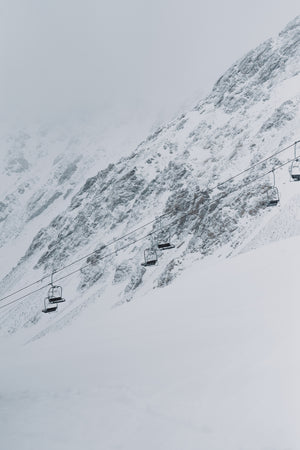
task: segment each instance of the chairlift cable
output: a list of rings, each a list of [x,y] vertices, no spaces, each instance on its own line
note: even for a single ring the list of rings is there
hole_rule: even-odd
[[[134,244],[149,237],[151,235],[155,233],[156,232],[152,231],[151,232],[133,242],[131,242],[120,248],[108,254],[104,255],[100,258],[99,258],[97,262],[98,262],[116,254],[120,251],[125,249]],[[4,305],[0,306],[0,309],[4,308],[14,303],[22,300],[31,295],[44,289],[49,286],[49,283],[45,285],[18,298]],[[88,267],[90,267],[90,263],[86,264],[86,265],[79,268],[55,280],[58,282],[64,279],[69,277],[74,274]],[[3,300],[1,299],[0,299],[1,302]]]
[[[11,293],[1,298],[0,297],[0,302],[11,297],[12,296],[17,294],[39,283],[43,281],[44,281],[44,279],[48,278],[48,275],[46,275],[40,279],[33,282]]]
[[[218,184],[211,188],[213,190],[229,182],[243,174],[251,170],[255,167],[256,167],[273,158],[280,154],[289,149],[299,142],[300,142],[300,141],[295,141],[294,143],[278,151],[266,158],[257,162],[235,175]]]
[[[111,241],[99,249],[81,257],[66,265],[52,272],[53,274],[58,273],[93,255],[98,253],[108,247],[146,227],[158,221],[163,217],[168,216],[173,212],[177,212],[173,208],[165,213],[123,235],[118,238]],[[299,140],[278,151],[266,158],[252,165],[235,175],[208,189],[212,191],[252,169],[257,166],[273,158],[279,154],[282,153],[290,148],[294,145],[300,142]],[[1,302],[41,282],[52,275],[48,274],[37,280],[5,296],[0,298],[0,302]],[[294,161],[294,158],[290,160],[257,177],[249,182],[244,184],[236,189],[226,194],[221,194],[223,198],[241,188],[245,187],[251,183],[264,177],[268,174]],[[143,239],[154,233],[153,231],[145,236],[129,244],[130,245]],[[179,220],[194,213],[187,213],[175,220]],[[19,298],[21,299],[43,288],[38,289]],[[208,206],[216,201],[215,199],[204,206]],[[127,244],[116,251],[119,251],[128,246]],[[58,281],[69,276],[69,273],[67,275],[57,280]],[[81,268],[71,273],[72,274],[81,270]],[[117,253],[113,252],[110,255]]]
[[[18,297],[19,298],[13,300],[8,303],[4,304],[5,305],[0,306],[0,309],[4,308],[12,304],[24,299],[29,296],[44,289],[50,285],[48,284],[47,284],[35,290],[23,295],[24,296]]]
[[[147,238],[155,233],[155,231],[151,231],[151,232],[140,238],[135,240],[116,250],[99,258],[98,261],[104,260],[108,257],[112,256],[120,251],[125,249],[132,245],[136,244],[138,242]],[[220,197],[222,199],[230,195],[240,189],[247,186],[252,183],[262,178],[271,173],[272,173],[273,169],[242,185]],[[8,303],[4,305],[0,306],[0,309],[5,308],[5,307],[22,300],[30,295],[39,291],[50,285],[47,284]],[[55,281],[60,281],[67,278],[72,275],[90,266],[90,263],[89,263],[76,270],[59,278]],[[185,213],[185,214],[174,220],[169,224],[171,225],[175,223],[179,220],[189,215],[199,215],[196,213]],[[206,204],[201,206],[200,211],[204,206],[209,207],[213,203],[214,203],[218,200],[215,198]],[[276,168],[276,170],[290,163],[293,159],[282,164]]]
[[[280,165],[275,169],[270,170],[262,175],[248,182],[243,184],[242,186],[238,186],[237,189],[231,191],[223,195],[221,193],[219,198],[223,199],[228,196],[240,189],[247,186],[252,183],[262,178],[276,170],[290,163],[294,159],[292,159]],[[112,256],[120,251],[125,249],[132,245],[136,244],[138,242],[147,238],[155,233],[155,231],[151,231],[151,232],[140,238],[135,240],[116,250],[99,258],[97,262],[103,260],[108,257]],[[20,297],[4,305],[0,306],[0,310],[12,304],[22,300],[31,295],[46,288],[49,284],[43,286]],[[73,275],[90,266],[90,263],[77,269],[72,272],[61,277],[56,280],[57,282],[67,278]],[[189,215],[198,215],[199,211],[196,213],[186,213],[178,218],[174,219],[170,224],[171,225],[175,223],[179,220]],[[200,211],[204,206],[208,207],[212,204],[219,200],[215,198],[206,204],[200,207]],[[1,302],[4,299],[0,299]]]

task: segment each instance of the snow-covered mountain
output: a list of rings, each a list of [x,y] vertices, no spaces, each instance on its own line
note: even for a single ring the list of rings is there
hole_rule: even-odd
[[[150,127],[151,121],[137,120],[133,116],[126,121],[114,113],[114,124],[112,125],[108,118],[100,118],[80,123],[64,123],[60,125],[50,123],[36,126],[28,125],[16,129],[7,125],[1,124],[0,140],[1,144],[0,160],[1,176],[0,184],[1,188],[0,220],[1,226],[0,247],[10,246],[14,242],[14,252],[6,252],[6,258],[0,262],[0,278],[11,266],[16,264],[40,228],[48,225],[51,219],[67,207],[72,197],[85,178],[95,175],[98,171],[119,158],[122,153],[129,153],[132,147],[137,144]]]
[[[271,182],[270,176],[246,186],[242,185],[293,157],[293,148],[289,149],[264,165],[257,166],[245,175],[216,189],[215,185],[232,176],[252,164],[299,139],[300,121],[300,17],[296,17],[276,38],[267,41],[238,61],[217,81],[210,95],[193,109],[157,130],[140,144],[133,153],[104,167],[109,160],[101,153],[99,144],[87,136],[78,142],[75,138],[61,139],[43,132],[33,138],[25,133],[15,135],[1,144],[9,147],[2,176],[0,236],[2,267],[1,297],[57,270],[56,278],[66,277],[63,282],[67,302],[52,316],[46,317],[41,313],[42,303],[46,290],[31,295],[1,312],[1,329],[12,332],[30,326],[34,335],[41,336],[48,327],[52,329],[63,326],[90,303],[99,302],[100,308],[105,310],[170,283],[183,269],[199,258],[206,264],[208,255],[229,256],[270,241],[297,234],[300,230],[298,223],[299,183],[290,183],[287,166],[276,172],[277,181],[281,194],[281,206],[271,210],[266,207],[266,191]],[[171,251],[158,252],[159,264],[149,269],[142,266],[144,248],[154,245],[160,226],[169,231],[175,248]],[[121,236],[163,214],[167,214],[161,222],[155,222],[120,240]],[[47,151],[51,147],[51,161],[47,159]],[[153,232],[152,237],[142,238]],[[95,165],[102,169],[97,173]],[[109,242],[111,247],[103,248]]]
[[[0,447],[9,450],[99,450],[221,450],[299,450],[299,341],[298,260],[300,240],[300,182],[290,182],[289,164],[279,167],[294,157],[293,142],[300,140],[300,15],[276,37],[264,43],[233,65],[215,85],[210,95],[193,109],[155,131],[130,154],[118,160],[118,142],[112,155],[107,153],[102,131],[100,144],[94,132],[27,131],[2,134],[0,219],[1,297],[40,279],[46,278],[0,302],[1,350],[0,403]],[[155,244],[161,228],[169,230],[174,249],[158,252],[158,265],[146,268],[141,265],[144,248]],[[53,315],[41,313],[52,270],[62,286],[66,300]],[[275,167],[281,203],[271,208],[267,207],[267,190],[273,180],[269,171]],[[285,148],[280,154],[216,188],[218,184],[272,154]],[[7,304],[28,293],[23,299],[3,308]],[[152,221],[161,214],[166,214],[161,221]]]

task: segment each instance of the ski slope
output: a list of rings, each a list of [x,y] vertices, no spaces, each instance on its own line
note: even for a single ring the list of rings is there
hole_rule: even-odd
[[[155,290],[118,308],[103,311],[100,298],[69,325],[32,342],[32,331],[25,329],[1,342],[0,447],[7,450],[65,450],[69,449],[140,450],[209,450],[298,449],[300,440],[299,420],[300,406],[300,358],[298,348],[300,337],[299,319],[300,307],[297,289],[299,275],[298,259],[300,236],[277,242],[226,260],[213,260],[205,269],[202,262],[195,263],[168,287]]]

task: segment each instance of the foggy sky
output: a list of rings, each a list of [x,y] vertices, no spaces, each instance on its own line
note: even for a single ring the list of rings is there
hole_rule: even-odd
[[[185,104],[194,104],[209,91],[215,81],[233,62],[262,41],[277,33],[300,12],[298,0],[286,0],[282,2],[255,0],[244,2],[240,0],[216,1],[184,0],[0,0],[0,53],[1,63],[0,86],[0,120],[36,120],[80,118],[113,114],[117,111],[126,118],[131,115],[167,118]]]

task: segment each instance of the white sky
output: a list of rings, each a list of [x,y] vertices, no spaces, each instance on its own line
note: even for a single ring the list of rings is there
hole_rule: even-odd
[[[180,0],[0,0],[0,119],[26,119],[41,120],[55,118],[60,121],[66,117],[87,118],[94,116],[118,114],[125,118],[132,116],[147,116],[161,120],[174,115],[184,104],[195,103],[209,90],[217,79],[233,62],[262,41],[275,34],[300,12],[299,0],[272,1],[268,0],[254,0],[250,1],[232,0],[222,1]]]

